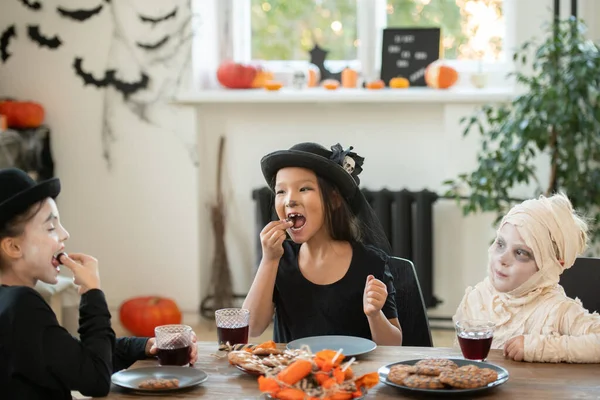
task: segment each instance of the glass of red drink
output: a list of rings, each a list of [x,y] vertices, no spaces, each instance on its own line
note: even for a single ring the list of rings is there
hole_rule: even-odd
[[[462,320],[456,322],[455,326],[459,344],[463,355],[465,359],[480,361],[485,361],[488,355],[492,343],[495,326],[492,322],[483,320]]]
[[[218,310],[215,312],[215,316],[217,328],[218,340],[219,344],[224,344],[228,343],[231,345],[248,343],[249,327],[249,320],[250,314],[249,310],[240,308],[227,308]]]
[[[175,324],[176,325],[163,325],[155,328],[155,337],[157,349],[157,357],[161,366],[171,365],[178,366],[185,366],[189,365],[192,342],[192,330],[191,326]]]

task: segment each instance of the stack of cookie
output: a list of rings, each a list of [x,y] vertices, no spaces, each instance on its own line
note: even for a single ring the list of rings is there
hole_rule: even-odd
[[[251,373],[260,374],[265,374],[268,372],[277,372],[293,362],[302,352],[298,350],[282,350],[275,348],[255,348],[252,350],[248,349],[239,351],[232,351],[228,353],[228,359],[230,364],[238,366]]]
[[[413,365],[400,364],[392,366],[387,378],[391,382],[400,385],[412,388],[429,389],[447,389],[451,388],[460,389],[472,389],[486,386],[498,379],[497,371],[487,368],[480,368],[475,365],[468,365],[460,367],[450,359],[425,359],[419,361]]]

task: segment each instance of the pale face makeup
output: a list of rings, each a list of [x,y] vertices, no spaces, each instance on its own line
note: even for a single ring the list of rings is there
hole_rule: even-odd
[[[26,223],[23,235],[19,238],[20,256],[12,265],[12,273],[23,282],[35,282],[39,280],[49,284],[56,284],[58,280],[59,267],[54,256],[64,249],[64,242],[69,238],[69,234],[61,224],[57,207],[53,199],[49,198],[44,200],[40,209],[35,216]]]
[[[492,284],[498,292],[509,292],[517,288],[525,282],[539,270],[535,261],[532,249],[527,246],[515,226],[506,222],[498,232],[495,241],[489,249],[489,274]]]

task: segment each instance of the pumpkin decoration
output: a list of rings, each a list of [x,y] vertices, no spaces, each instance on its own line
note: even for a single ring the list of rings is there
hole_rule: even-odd
[[[268,81],[273,81],[274,77],[273,73],[262,69],[257,69],[256,75],[252,83],[252,88],[261,88],[265,87],[265,86]]]
[[[138,297],[127,300],[120,306],[120,320],[123,326],[135,336],[148,337],[154,337],[154,328],[161,325],[176,324],[180,324],[182,320],[182,314],[177,305],[173,300],[156,296],[150,296],[148,297]]]
[[[45,117],[45,109],[38,103],[26,101],[21,102],[19,101],[11,101],[7,100],[0,102],[0,114],[4,115],[6,119],[6,125],[10,128],[20,128],[24,129],[29,128],[37,128],[42,125]]]
[[[276,91],[282,88],[283,86],[284,85],[280,82],[276,81],[268,81],[264,84],[264,88],[269,91]]]
[[[350,68],[346,68],[342,71],[341,75],[342,85],[343,88],[356,88],[358,79],[358,72]]]
[[[220,65],[217,71],[217,79],[222,86],[232,89],[247,89],[252,87],[258,71],[254,66],[231,62],[225,62]]]
[[[408,88],[410,87],[410,83],[408,79],[403,77],[396,77],[389,80],[389,87],[395,89],[401,89]]]
[[[325,89],[330,90],[335,90],[339,87],[339,83],[337,80],[331,79],[327,79],[322,82],[322,85]]]
[[[365,88],[373,90],[382,89],[385,87],[385,83],[381,80],[374,80],[376,81],[371,81],[367,83],[366,82]]]
[[[308,70],[308,79],[307,86],[310,87],[316,87],[319,85],[320,77],[320,73],[319,69],[315,66],[310,66]]]
[[[453,68],[440,62],[434,62],[427,67],[425,71],[425,81],[428,86],[432,88],[439,89],[446,89],[451,87],[457,82],[458,78],[458,72]]]

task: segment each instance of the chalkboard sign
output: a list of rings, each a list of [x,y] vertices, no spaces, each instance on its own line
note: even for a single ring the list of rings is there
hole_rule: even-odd
[[[440,46],[441,32],[440,28],[389,28],[383,30],[381,79],[388,85],[391,78],[402,76],[406,78],[410,81],[411,86],[426,86],[424,76],[425,68],[431,63],[440,58]]]

